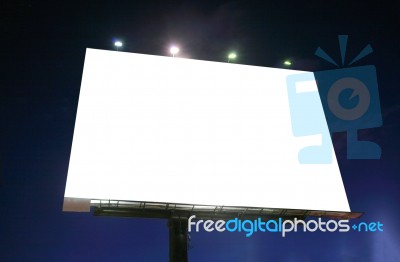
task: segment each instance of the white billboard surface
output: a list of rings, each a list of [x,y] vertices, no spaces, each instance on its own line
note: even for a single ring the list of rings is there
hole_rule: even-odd
[[[65,198],[105,199],[194,204],[338,211],[350,211],[348,202],[335,155],[330,164],[300,164],[298,157],[299,150],[307,146],[321,144],[321,135],[293,137],[286,79],[287,76],[304,72],[292,70],[270,68],[110,51],[87,49],[80,94],[65,194]],[[316,88],[309,86],[298,92],[316,92]],[[323,110],[320,101],[315,110]]]

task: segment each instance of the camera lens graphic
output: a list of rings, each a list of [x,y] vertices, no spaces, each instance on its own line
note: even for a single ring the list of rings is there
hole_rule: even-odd
[[[333,84],[329,90],[327,100],[329,108],[334,115],[340,119],[349,121],[357,119],[364,115],[367,111],[369,107],[370,103],[370,94],[368,89],[363,82],[356,78],[346,77],[338,80]],[[349,100],[357,96],[359,97],[357,105],[350,109],[346,108],[341,105],[339,97],[345,89],[351,89],[352,93]]]

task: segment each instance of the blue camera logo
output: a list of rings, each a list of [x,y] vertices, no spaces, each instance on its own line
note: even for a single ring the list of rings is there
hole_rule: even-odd
[[[292,122],[292,131],[295,136],[322,134],[322,145],[302,149],[299,153],[299,161],[304,164],[321,163],[331,163],[332,149],[325,140],[330,138],[330,133],[347,131],[347,159],[381,159],[381,149],[379,145],[370,141],[358,141],[358,130],[382,126],[382,120],[375,66],[371,65],[363,66],[336,69],[288,76],[287,81],[288,92]],[[315,80],[317,84],[318,92],[310,92],[306,94],[296,92],[296,85],[304,81],[310,81]],[[345,57],[348,35],[339,35],[342,66],[345,66]],[[347,65],[351,65],[372,52],[372,46],[368,45]],[[315,54],[330,63],[339,67],[337,63],[325,52],[319,47]],[[321,116],[314,116],[320,103],[326,116],[321,120]],[[325,117],[329,130],[324,129]]]

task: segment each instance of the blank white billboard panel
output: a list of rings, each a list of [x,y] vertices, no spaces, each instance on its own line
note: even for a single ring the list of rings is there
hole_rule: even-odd
[[[106,199],[195,204],[342,211],[350,211],[335,154],[330,164],[300,164],[298,158],[298,151],[307,146],[321,144],[321,135],[298,137],[293,136],[286,80],[287,76],[304,72],[297,71],[167,57],[99,50],[87,49],[80,94],[65,194],[65,198]],[[320,101],[315,110],[323,111]]]

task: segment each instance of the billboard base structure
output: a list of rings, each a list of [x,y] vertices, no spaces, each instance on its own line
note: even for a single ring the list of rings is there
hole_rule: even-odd
[[[259,217],[271,219],[282,217],[289,219],[293,218],[316,217],[323,217],[335,219],[351,219],[360,218],[364,212],[352,212],[332,211],[310,210],[275,208],[243,207],[223,206],[201,205],[170,203],[145,202],[139,201],[102,200],[91,200],[90,203],[94,208],[94,216],[101,216],[137,217],[148,218],[153,218],[174,219],[187,218],[193,215],[198,219],[209,219],[213,220],[238,218],[247,219],[255,219]]]
[[[196,219],[213,220],[228,220],[236,218],[243,219],[256,219],[260,218],[271,220],[281,218],[284,220],[290,220],[295,218],[303,220],[308,217],[323,217],[335,219],[354,219],[359,218],[364,214],[360,212],[325,211],[317,210],[288,209],[280,208],[268,208],[246,207],[201,205],[170,203],[134,201],[108,200],[94,200],[78,198],[65,198],[63,210],[73,212],[89,212],[92,206],[94,209],[94,216],[128,217],[139,218],[151,218],[168,219],[169,237],[169,258],[171,262],[188,262],[188,217],[195,215]]]
[[[65,198],[63,210],[68,212],[89,212],[93,206],[94,216],[101,216],[143,218],[149,218],[168,219],[169,237],[169,258],[171,262],[188,262],[188,218],[195,215],[196,219],[213,220],[248,219],[252,220],[260,218],[271,220],[277,220],[280,218],[284,220],[292,220],[295,218],[304,220],[308,217],[322,217],[334,219],[354,219],[359,218],[365,213],[359,212],[329,211],[315,210],[272,208],[246,207],[231,206],[203,205],[172,203],[133,201],[88,199],[78,198]]]
[[[260,217],[267,219],[276,219],[281,218],[285,220],[294,218],[303,219],[307,217],[323,217],[337,219],[354,219],[359,218],[364,214],[361,212],[343,212],[329,211],[307,210],[291,209],[269,208],[233,207],[223,206],[197,205],[169,203],[142,202],[138,201],[100,200],[91,200],[90,203],[94,210],[94,216],[132,217],[168,219],[169,235],[169,256],[171,262],[184,262],[188,261],[188,226],[187,221],[190,216],[195,215],[196,219],[227,220],[236,218],[243,219],[256,219]]]

